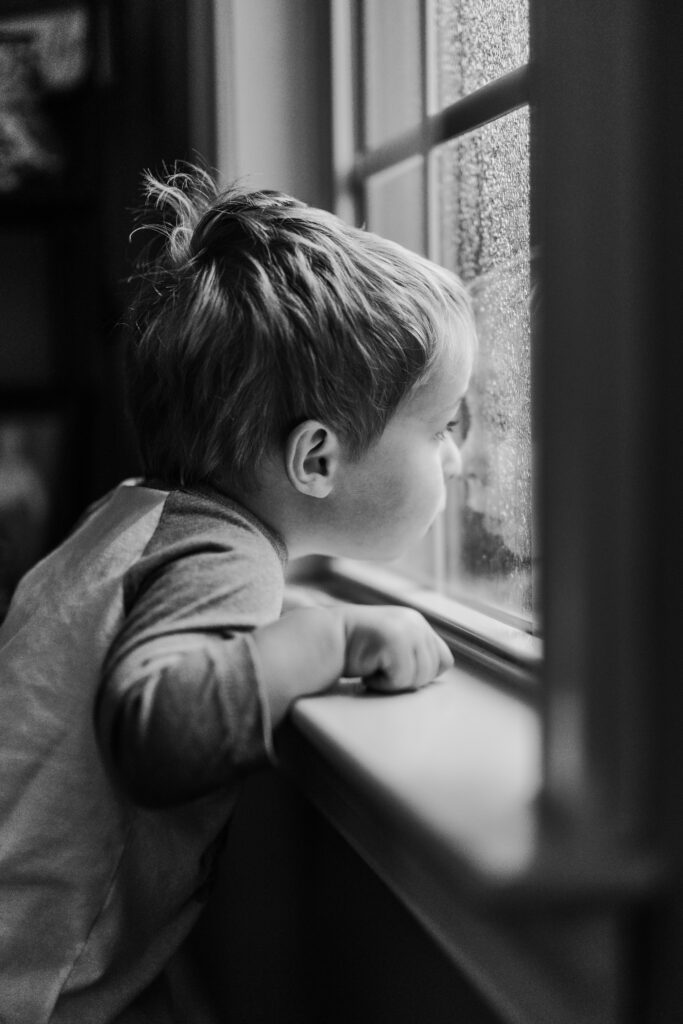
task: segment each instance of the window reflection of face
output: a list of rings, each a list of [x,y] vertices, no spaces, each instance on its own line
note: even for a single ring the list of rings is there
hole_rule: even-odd
[[[463,437],[460,446],[463,465],[464,498],[466,509],[480,518],[484,528],[489,534],[499,538],[516,560],[527,562],[531,554],[530,531],[531,483],[531,449],[529,431],[529,411],[524,402],[524,397],[513,381],[503,381],[492,368],[482,367],[473,379],[466,397],[466,414],[462,425]]]

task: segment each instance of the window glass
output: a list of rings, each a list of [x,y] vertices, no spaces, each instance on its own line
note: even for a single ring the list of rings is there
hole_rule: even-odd
[[[448,506],[423,542],[392,566],[405,580],[478,606],[490,613],[533,630],[533,565],[530,306],[529,173],[529,108],[513,109],[508,114],[367,177],[364,183],[366,226],[444,264],[464,279],[472,296],[479,336],[479,352],[457,433],[463,459],[463,478],[450,482]],[[426,60],[433,107],[440,109],[528,62],[528,0],[426,0]],[[420,121],[419,85],[422,42],[418,0],[365,0],[360,21],[365,84],[358,97],[370,141],[375,144]]]
[[[479,349],[471,384],[464,401],[456,435],[463,461],[463,478],[449,482],[448,508],[425,541],[394,567],[415,581],[467,601],[520,618],[530,627],[533,604],[532,577],[533,556],[529,248],[529,116],[526,107],[440,146],[431,154],[432,255],[463,278],[471,292],[479,337]]]
[[[447,581],[454,590],[465,586],[469,593],[524,617],[532,611],[532,491],[529,209],[528,109],[522,109],[441,146],[434,155],[440,230],[440,259],[467,282],[473,299],[479,338],[479,353],[459,428],[463,469],[463,480],[450,484],[453,492],[447,514]]]
[[[440,109],[528,62],[529,56],[528,31],[528,0],[432,0],[428,6],[429,29],[434,55],[431,78],[432,107]]]
[[[367,227],[372,231],[389,238],[414,251],[423,251],[424,242],[423,185],[423,157],[416,156],[370,177],[367,182],[366,198],[367,216]]]
[[[362,25],[363,33],[364,73],[363,77],[366,99],[364,123],[365,142],[368,147],[376,146],[395,135],[420,123],[422,110],[421,91],[420,0],[364,0]]]

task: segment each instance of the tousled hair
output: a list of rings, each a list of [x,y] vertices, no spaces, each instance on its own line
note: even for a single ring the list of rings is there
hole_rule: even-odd
[[[156,209],[158,218],[148,226],[160,236],[147,250],[138,272],[139,289],[131,311],[132,335],[127,358],[128,402],[145,473],[173,485],[188,486],[223,478],[244,489],[255,485],[261,458],[283,442],[293,427],[306,419],[319,419],[338,432],[351,457],[360,456],[381,433],[395,409],[427,376],[449,329],[467,348],[474,336],[470,302],[458,278],[402,247],[277,191],[252,191],[235,184],[221,191],[208,172],[190,166],[159,179],[145,174],[146,216]]]

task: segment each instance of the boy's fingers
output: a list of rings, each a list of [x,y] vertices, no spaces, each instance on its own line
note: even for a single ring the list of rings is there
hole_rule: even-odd
[[[427,682],[427,676],[429,672],[430,662],[428,649],[424,643],[418,642],[413,649],[413,670],[410,681],[410,687],[414,689],[419,688]]]
[[[383,663],[381,668],[364,676],[364,682],[369,689],[383,693],[397,692],[424,687],[453,664],[453,658],[449,648],[443,639],[427,625],[423,618],[416,615],[412,618],[406,618],[401,631],[392,630],[390,635],[385,641],[385,657],[379,660]]]
[[[438,675],[447,669],[453,666],[454,660],[451,650],[443,639],[435,633],[437,643],[437,647],[439,663],[438,668],[435,674]]]
[[[425,686],[432,681],[438,671],[439,659],[433,643],[424,643],[418,647],[419,654],[416,659],[417,674],[415,681],[415,687],[421,687]]]
[[[393,688],[397,690],[403,690],[415,688],[417,677],[419,673],[419,660],[417,650],[413,647],[408,647],[401,652],[395,663],[393,683]]]
[[[416,672],[413,685],[420,688],[429,684],[446,668],[452,664],[452,657],[449,648],[437,633],[431,630],[428,635],[420,638],[416,644],[415,651]]]
[[[414,649],[405,645],[401,645],[401,649],[394,651],[389,663],[384,667],[364,677],[365,686],[375,692],[389,693],[403,691],[414,688],[417,669]]]

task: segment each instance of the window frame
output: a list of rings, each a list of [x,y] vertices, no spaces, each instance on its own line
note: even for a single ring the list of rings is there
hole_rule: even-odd
[[[683,435],[678,424],[683,353],[679,322],[682,135],[670,129],[678,117],[683,71],[678,51],[683,32],[683,12],[673,0],[557,5],[530,0],[531,60],[527,74],[531,108],[531,236],[542,255],[537,273],[543,301],[534,318],[534,424],[538,443],[536,515],[543,559],[539,573],[545,658],[525,696],[536,712],[543,736],[543,787],[536,807],[536,859],[514,888],[516,916],[471,863],[460,883],[438,891],[438,899],[462,933],[454,958],[500,1009],[502,1020],[613,1024],[675,1019],[683,1002],[683,855],[680,666],[679,626],[683,612],[683,574],[677,559]],[[366,841],[358,815],[363,813],[372,832],[374,782],[357,763],[353,778],[337,768],[324,735],[316,745],[304,728],[307,708],[323,697],[299,702],[280,739],[281,765],[436,936],[427,893],[439,881],[430,870],[418,879],[416,903],[406,894],[405,851],[400,836]],[[335,120],[335,182],[342,216],[355,207],[349,167],[355,153],[348,115]],[[568,1015],[564,994],[552,988],[559,971],[575,994],[582,991],[580,975],[599,978],[598,991],[606,993],[601,1009],[581,998]],[[448,635],[454,653],[479,677],[480,640]],[[337,39],[350,32],[344,10],[352,0],[331,0],[331,16]],[[497,690],[510,686],[510,664],[503,657],[485,677]],[[341,67],[337,51],[332,72],[349,88],[357,75]],[[318,562],[310,575],[328,587],[330,567]],[[342,596],[371,599],[351,583]],[[535,996],[537,1012],[524,1009],[525,993]],[[498,980],[514,974],[506,996]],[[338,572],[335,586],[349,582]]]
[[[528,104],[530,99],[529,64],[518,68],[438,111],[430,112],[431,85],[426,56],[429,43],[427,8],[432,0],[420,0],[421,108],[419,124],[370,149],[365,142],[362,118],[363,101],[361,12],[363,0],[332,0],[333,155],[335,206],[341,216],[352,214],[358,223],[365,223],[366,215],[363,199],[364,185],[369,177],[414,156],[422,156],[427,170],[429,153],[435,147]],[[423,174],[424,237],[423,248],[427,255],[435,251],[430,236],[430,174]]]
[[[659,608],[653,541],[647,538],[651,516],[638,491],[642,479],[652,480],[651,444],[660,415],[656,408],[662,387],[645,364],[638,334],[655,309],[656,283],[641,273],[643,251],[652,254],[648,266],[657,266],[649,218],[656,218],[656,161],[642,159],[643,147],[661,153],[653,132],[653,59],[660,41],[655,21],[637,0],[630,0],[617,12],[601,1],[586,11],[545,12],[541,0],[530,0],[531,63],[437,113],[428,115],[426,65],[423,60],[423,125],[364,153],[358,112],[362,88],[358,58],[347,59],[360,20],[360,0],[332,0],[334,185],[337,213],[363,220],[362,185],[369,175],[411,155],[426,155],[432,146],[529,103],[531,115],[531,240],[542,253],[538,274],[543,303],[532,322],[533,430],[540,442],[535,457],[537,532],[544,558],[539,573],[544,656],[517,660],[488,639],[427,612],[427,616],[445,633],[457,657],[488,668],[495,685],[516,689],[535,701],[543,722],[544,786],[538,809],[540,858],[544,861],[544,886],[555,873],[558,887],[591,888],[605,884],[604,862],[611,863],[611,885],[631,896],[652,890],[664,859],[652,842],[652,803],[656,759],[651,733],[640,726],[655,714],[642,682],[660,658],[654,641],[662,632],[651,610]],[[396,593],[362,585],[331,564],[320,575],[346,599],[396,600]],[[622,567],[631,561],[645,585],[640,593],[622,585]],[[567,850],[591,849],[576,873],[566,871]],[[585,395],[578,367],[592,367],[592,389]],[[595,456],[595,436],[612,439],[614,447]],[[624,385],[614,388],[612,366],[626,365]],[[426,44],[426,2],[422,1],[421,47]],[[580,441],[564,425],[579,418]],[[602,145],[606,123],[613,127],[609,148]],[[424,174],[424,203],[428,210],[429,173]],[[615,239],[620,238],[619,260],[611,259]],[[592,516],[572,518],[577,504]],[[652,421],[643,426],[643,397]],[[620,294],[630,295],[629,303],[614,304]],[[582,319],[600,328],[579,330]],[[607,232],[594,230],[595,222],[608,224]]]
[[[363,47],[362,16],[363,0],[331,0],[332,72],[333,169],[334,210],[339,216],[358,224],[366,223],[365,186],[371,176],[391,168],[414,156],[423,158],[422,190],[423,224],[422,250],[431,258],[437,259],[435,207],[431,200],[434,167],[429,157],[434,148],[530,104],[530,67],[526,63],[441,109],[431,112],[433,84],[428,59],[431,43],[429,9],[433,0],[420,0],[420,119],[417,125],[371,148],[366,146],[363,127]],[[417,603],[425,615],[439,628],[470,642],[472,613],[478,602],[454,597],[438,601],[439,611],[435,612],[432,601],[415,600],[416,587],[406,578],[412,597],[405,598],[405,587],[385,585],[386,574],[378,574],[377,582],[358,585],[357,577],[369,575],[329,562],[325,574],[346,581],[346,592],[351,599],[367,599],[369,589],[400,603]],[[538,632],[526,618],[497,609],[494,616],[478,615],[478,643],[482,652],[497,648],[509,678],[517,677],[521,668],[529,685],[539,675],[542,643],[502,645],[497,640],[501,620],[527,634]],[[439,518],[431,530],[437,548],[443,525]],[[426,588],[420,587],[420,597],[427,594]]]

